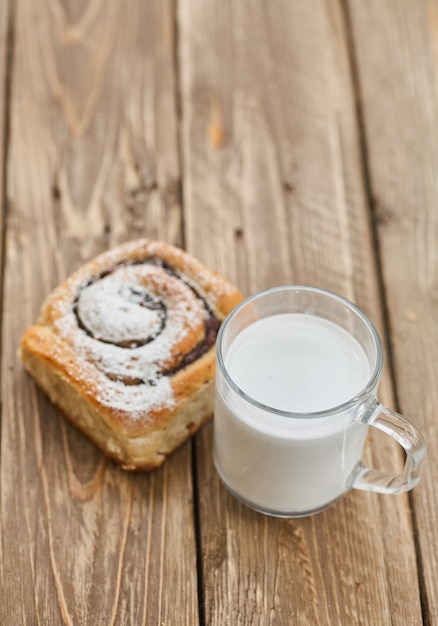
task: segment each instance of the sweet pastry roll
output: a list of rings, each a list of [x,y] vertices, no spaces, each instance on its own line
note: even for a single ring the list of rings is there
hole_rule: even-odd
[[[135,240],[121,245],[97,257],[84,265],[51,293],[43,305],[37,323],[27,329],[21,340],[20,353],[24,365],[40,387],[74,424],[110,457],[127,469],[153,469],[190,436],[213,414],[215,343],[220,323],[242,298],[239,292],[221,276],[208,270],[198,261],[183,251],[162,242]]]

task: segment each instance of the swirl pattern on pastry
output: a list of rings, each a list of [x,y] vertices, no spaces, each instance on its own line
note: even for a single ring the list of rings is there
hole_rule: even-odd
[[[212,410],[214,367],[214,346],[221,321],[241,298],[239,292],[223,278],[211,272],[183,251],[161,242],[138,240],[123,244],[87,263],[50,294],[42,308],[37,325],[30,327],[22,338],[21,351],[24,364],[40,385],[63,411],[110,456],[127,467],[151,468],[160,464],[159,459],[195,431]],[[158,431],[171,439],[157,452],[141,450],[141,445],[158,448]],[[185,431],[178,424],[178,419],[185,422]],[[194,408],[190,414],[190,401]]]
[[[98,392],[98,398],[111,406],[133,411],[137,408],[143,413],[145,409],[170,407],[175,403],[167,376],[200,356],[214,344],[220,323],[194,288],[168,265],[155,258],[147,258],[139,262],[115,265],[81,285],[71,313],[64,316],[56,322],[55,327],[61,336],[71,342],[76,354],[95,367],[103,381]]]

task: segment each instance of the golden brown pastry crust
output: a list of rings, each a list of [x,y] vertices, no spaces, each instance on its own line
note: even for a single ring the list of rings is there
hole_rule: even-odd
[[[21,340],[20,353],[24,365],[41,388],[66,416],[111,458],[126,469],[152,469],[159,466],[169,454],[189,437],[212,415],[213,409],[216,334],[219,324],[242,298],[241,294],[221,276],[208,270],[200,262],[181,250],[165,243],[142,239],[122,244],[85,264],[51,293],[43,305],[37,323],[27,329]]]

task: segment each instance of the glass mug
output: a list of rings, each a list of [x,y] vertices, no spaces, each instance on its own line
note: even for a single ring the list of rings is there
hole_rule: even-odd
[[[215,465],[223,483],[237,499],[259,512],[280,517],[299,517],[314,514],[328,507],[352,488],[395,495],[413,488],[420,480],[420,467],[427,451],[423,437],[413,424],[378,401],[376,394],[382,371],[383,357],[381,342],[373,325],[356,306],[336,294],[312,287],[287,286],[270,289],[248,298],[232,311],[220,328],[216,348],[217,361],[214,430],[214,453]],[[368,426],[373,426],[394,438],[407,452],[402,474],[388,473],[367,467],[360,461]]]

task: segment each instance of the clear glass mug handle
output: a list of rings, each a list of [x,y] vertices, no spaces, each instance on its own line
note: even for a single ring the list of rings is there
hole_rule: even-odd
[[[401,474],[385,472],[367,467],[360,462],[354,474],[351,486],[358,489],[387,494],[397,494],[410,490],[419,482],[421,475],[421,466],[426,454],[426,444],[423,436],[416,427],[402,416],[376,401],[371,410],[360,420],[364,423],[374,427],[393,437],[403,448],[406,453],[405,465]]]

